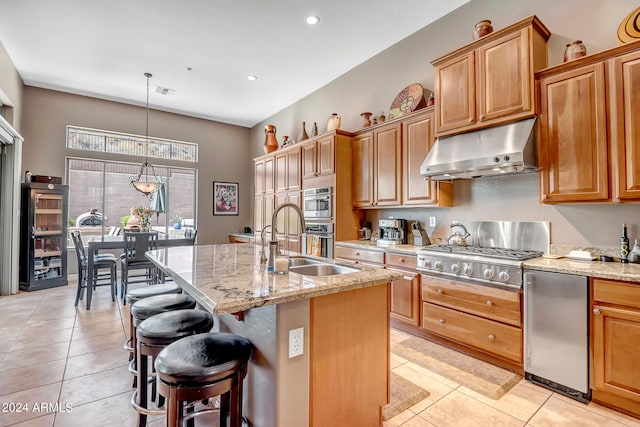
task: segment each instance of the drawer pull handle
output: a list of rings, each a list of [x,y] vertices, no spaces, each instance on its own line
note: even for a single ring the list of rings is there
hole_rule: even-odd
[[[594,314],[599,315],[601,312],[602,311],[598,308],[594,308],[593,311]]]
[[[445,292],[441,289],[439,289],[437,290],[438,294],[442,294]]]
[[[491,334],[488,336],[488,338],[490,341],[494,341],[495,340],[495,336]]]
[[[406,261],[404,260],[406,259],[402,258],[401,257],[400,262],[404,263]]]
[[[355,253],[356,256],[360,256],[360,253],[358,252]]]
[[[408,281],[412,281],[417,277],[415,276],[414,276],[404,275],[404,279]]]
[[[445,324],[445,320],[444,319],[440,319],[439,322],[442,326],[443,325]]]
[[[491,300],[487,300],[486,304],[489,306],[493,306],[493,302]]]

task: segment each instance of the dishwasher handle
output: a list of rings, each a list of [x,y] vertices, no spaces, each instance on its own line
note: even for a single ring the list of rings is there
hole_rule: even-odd
[[[532,316],[532,305],[531,290],[534,284],[534,275],[530,273],[526,272],[523,274],[524,298],[524,340],[525,360],[524,362],[526,370],[531,361],[531,352],[530,331]]]

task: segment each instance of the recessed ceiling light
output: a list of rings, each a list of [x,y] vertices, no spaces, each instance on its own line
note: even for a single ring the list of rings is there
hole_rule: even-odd
[[[318,16],[314,15],[310,15],[305,18],[306,23],[309,25],[315,25],[319,23],[320,19]]]
[[[247,78],[248,80],[253,81],[257,80],[258,78],[257,76],[253,75],[248,75]]]

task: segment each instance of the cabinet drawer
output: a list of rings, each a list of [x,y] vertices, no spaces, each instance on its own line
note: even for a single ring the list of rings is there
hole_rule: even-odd
[[[506,325],[425,302],[423,306],[423,328],[429,331],[513,361],[522,364],[522,346],[523,340],[522,329]]]
[[[422,300],[434,303],[516,326],[521,326],[521,300],[519,291],[512,291],[485,286],[468,284],[462,282],[422,275]]]
[[[335,251],[335,258],[343,258],[358,261],[372,262],[375,263],[384,264],[384,259],[385,255],[383,251],[378,251],[362,249],[351,248],[336,246]]]
[[[415,270],[417,266],[417,256],[398,254],[390,253],[386,253],[386,264],[391,267],[397,267],[406,269]]]
[[[604,302],[609,303],[638,308],[640,308],[640,285],[603,279],[593,279],[593,295],[594,301]]]

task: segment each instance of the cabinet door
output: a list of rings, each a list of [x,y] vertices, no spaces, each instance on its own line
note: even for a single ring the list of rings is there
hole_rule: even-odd
[[[275,156],[275,170],[274,174],[275,178],[275,191],[286,191],[288,188],[288,164],[287,153],[282,153]]]
[[[437,200],[436,193],[437,186],[436,182],[430,179],[426,180],[420,175],[420,168],[429,151],[435,142],[435,137],[433,131],[433,111],[425,115],[417,117],[403,122],[402,137],[403,142],[402,146],[403,158],[403,201],[403,205],[419,205],[432,204]]]
[[[271,225],[272,216],[275,208],[275,194],[264,195],[264,226]]]
[[[266,224],[264,220],[265,218],[265,199],[263,195],[256,195],[254,203],[254,227],[255,233],[259,234]]]
[[[478,121],[482,122],[527,111],[533,114],[532,91],[532,79],[529,55],[529,40],[527,28],[517,32],[514,32],[478,48],[477,53],[477,77],[476,81],[478,97]]]
[[[632,400],[636,402],[635,412],[640,408],[640,356],[636,343],[640,342],[640,311],[594,304],[592,318],[593,335],[592,348],[593,355],[592,366],[592,387],[595,399],[597,391]]]
[[[604,63],[597,63],[554,75],[545,76],[539,81],[541,109],[539,118],[540,122],[539,155],[541,187],[541,201],[545,203],[599,201],[605,201],[610,199],[608,173],[608,151]]]
[[[352,143],[353,157],[353,205],[356,207],[368,207],[373,205],[373,181],[374,177],[373,156],[373,133],[365,133],[354,138]]]
[[[452,59],[435,67],[435,75],[434,94],[436,106],[436,132],[439,133],[469,126],[475,122],[475,95],[474,52],[470,52]]]
[[[298,216],[292,209],[288,209],[287,228],[287,250],[297,252],[301,252],[301,239],[300,235],[303,231],[301,229],[301,224]],[[295,204],[301,208],[301,193],[298,191],[290,192],[288,194],[288,202]]]
[[[254,169],[254,176],[255,194],[260,194],[264,193],[265,189],[265,184],[264,186],[265,178],[265,167],[264,160],[260,160],[255,162]]]
[[[318,165],[318,174],[321,176],[327,175],[331,175],[335,173],[335,158],[334,149],[335,145],[333,135],[328,137],[317,141]]]
[[[375,131],[374,136],[374,145],[375,149],[374,156],[376,166],[374,172],[374,205],[379,206],[395,206],[400,205],[401,201],[402,157],[401,156],[401,128],[400,124],[396,124],[391,127],[386,127]]]
[[[313,143],[308,143],[302,146],[302,178],[312,178],[317,176],[317,167],[316,142],[311,142]]]
[[[264,160],[264,183],[265,193],[270,193],[274,192],[274,172],[275,174],[274,167],[274,158],[272,157]]]
[[[414,326],[418,326],[420,321],[420,315],[419,311],[421,303],[420,298],[420,276],[414,272],[410,272],[399,270],[389,269],[403,274],[403,278],[395,281],[391,282],[391,317]]]
[[[613,93],[612,111],[615,111],[611,119],[614,123],[613,142],[617,148],[618,198],[623,201],[640,200],[640,113],[640,90],[640,52],[633,52],[610,61]]]
[[[290,211],[287,207],[278,213],[278,217],[276,219],[276,223],[271,225],[276,227],[276,231],[279,238],[287,234],[287,229],[288,219]],[[279,193],[275,195],[275,208],[288,202],[288,195],[285,193]]]
[[[301,186],[301,152],[300,148],[296,149],[296,150],[288,152],[287,157],[287,174],[288,176],[287,181],[289,190],[300,190]]]

